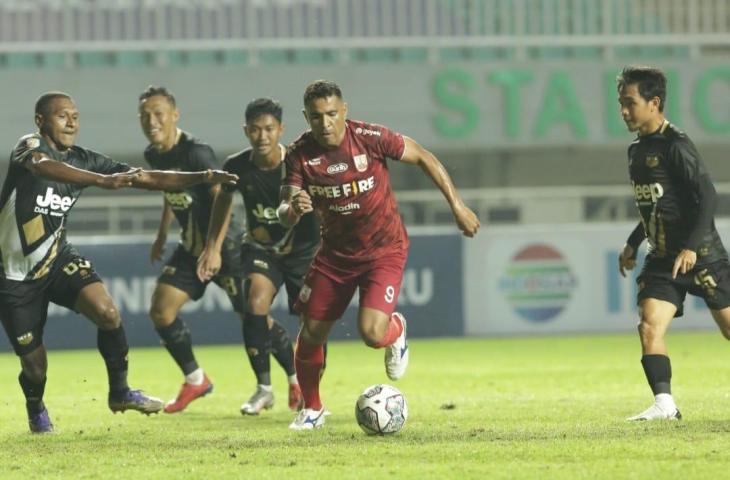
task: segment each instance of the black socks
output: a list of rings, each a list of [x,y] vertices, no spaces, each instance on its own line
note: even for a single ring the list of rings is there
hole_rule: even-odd
[[[125,333],[121,325],[117,329],[111,330],[103,330],[99,329],[97,335],[97,343],[98,349],[104,359],[108,373],[110,393],[115,394],[122,394],[129,390],[127,382],[128,361],[127,356],[129,350]]]
[[[198,369],[199,367],[193,353],[192,348],[191,334],[183,321],[179,318],[176,318],[170,325],[156,329],[165,347],[173,358],[184,374],[187,375]]]
[[[244,342],[251,366],[256,376],[258,385],[271,385],[270,372],[270,366],[269,353],[271,349],[271,339],[267,323],[267,315],[255,315],[246,311],[244,316],[243,325],[243,330]]]
[[[47,378],[44,378],[41,383],[34,383],[21,371],[18,379],[26,399],[26,408],[29,416],[39,414],[45,407],[43,401],[43,397]]]
[[[643,355],[641,361],[648,382],[654,395],[665,393],[671,395],[671,365],[669,357],[665,355],[653,355]]]

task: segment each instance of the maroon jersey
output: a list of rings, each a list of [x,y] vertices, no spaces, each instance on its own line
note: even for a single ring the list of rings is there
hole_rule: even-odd
[[[347,120],[345,135],[339,147],[332,149],[325,148],[318,144],[309,131],[301,135],[293,144],[286,157],[286,178],[282,184],[301,188],[307,191],[312,199],[315,210],[321,219],[322,237],[322,253],[331,257],[359,260],[368,260],[378,258],[385,254],[408,248],[408,238],[399,214],[395,198],[391,187],[386,158],[400,160],[405,150],[405,143],[402,135],[380,125]]]

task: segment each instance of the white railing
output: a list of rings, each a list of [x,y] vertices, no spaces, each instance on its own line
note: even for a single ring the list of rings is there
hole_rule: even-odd
[[[0,52],[90,51],[200,49],[320,48],[431,47],[469,46],[518,48],[556,46],[685,45],[695,49],[703,46],[728,45],[730,32],[730,0],[331,0],[0,0]]]
[[[553,224],[599,221],[621,221],[638,219],[629,186],[564,186],[560,187],[518,187],[487,189],[462,189],[459,193],[484,223]],[[86,196],[79,200],[69,218],[69,231],[75,235],[153,234],[157,230],[161,212],[162,196],[151,195]],[[440,192],[434,190],[396,191],[400,210],[407,225],[416,226],[453,225],[453,220],[449,208]],[[716,188],[721,199],[730,199],[730,183],[717,183]],[[236,196],[236,213],[242,214],[240,198]],[[717,216],[730,216],[730,211],[719,210]]]

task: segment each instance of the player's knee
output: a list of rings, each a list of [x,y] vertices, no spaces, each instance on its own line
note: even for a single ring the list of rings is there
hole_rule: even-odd
[[[654,339],[660,336],[660,330],[656,324],[651,321],[651,319],[642,317],[638,325],[638,331],[641,339],[649,341]]]
[[[372,348],[377,348],[381,341],[385,333],[380,329],[376,327],[378,326],[374,324],[372,325],[361,326],[360,331],[361,337],[366,345]]]
[[[320,345],[324,344],[327,340],[327,333],[323,332],[316,328],[312,328],[306,320],[302,325],[299,334],[299,339],[309,345]]]
[[[158,304],[153,302],[152,306],[150,308],[149,315],[152,321],[156,327],[162,327],[166,326],[170,324],[175,320],[176,314]]]
[[[271,299],[263,295],[257,294],[250,294],[247,298],[247,310],[252,313],[256,315],[264,315],[268,314],[271,301]]]
[[[118,310],[112,301],[109,301],[98,304],[96,311],[96,317],[95,322],[100,329],[105,330],[112,330],[118,328],[121,324],[121,318]]]

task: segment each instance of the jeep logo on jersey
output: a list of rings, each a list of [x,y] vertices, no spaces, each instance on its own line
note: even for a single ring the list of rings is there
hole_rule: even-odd
[[[311,197],[315,197],[318,196],[328,198],[350,197],[373,189],[375,185],[374,176],[371,176],[366,179],[354,181],[341,185],[329,186],[309,185],[308,190]]]
[[[164,192],[164,195],[169,204],[174,208],[181,209],[185,209],[189,208],[193,201],[192,197],[188,194],[184,192]]]
[[[651,200],[651,204],[655,204],[662,197],[664,192],[661,183],[643,184],[637,184],[632,181],[632,185],[634,192],[634,196],[637,203],[640,203],[647,200]]]
[[[348,170],[348,165],[345,163],[338,163],[336,164],[330,165],[326,170],[328,174],[333,174],[342,173]]]
[[[278,219],[276,213],[276,209],[271,207],[265,207],[260,203],[256,205],[256,209],[253,209],[252,212],[259,222],[263,223],[272,224],[278,223]]]
[[[53,187],[48,187],[45,193],[45,196],[38,195],[36,199],[36,206],[35,213],[48,213],[48,209],[55,211],[60,210],[63,212],[67,212],[73,204],[75,200],[73,197],[62,197],[54,192]]]

